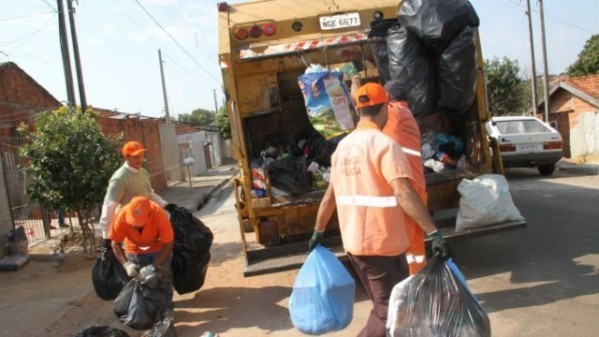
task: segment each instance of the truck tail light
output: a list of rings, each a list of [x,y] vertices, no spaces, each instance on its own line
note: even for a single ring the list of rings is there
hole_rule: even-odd
[[[244,27],[239,27],[234,30],[234,35],[236,39],[241,40],[245,40],[248,36],[248,29]]]
[[[516,146],[511,144],[500,144],[499,147],[500,151],[503,152],[511,152],[516,151]]]
[[[262,31],[265,36],[272,36],[276,34],[276,25],[273,23],[265,23],[262,27]]]
[[[262,29],[260,26],[254,25],[249,30],[249,36],[253,38],[257,38],[261,36],[262,34]]]
[[[560,141],[556,142],[548,142],[543,144],[543,148],[546,150],[557,149],[561,149],[562,147],[562,142],[558,142]]]

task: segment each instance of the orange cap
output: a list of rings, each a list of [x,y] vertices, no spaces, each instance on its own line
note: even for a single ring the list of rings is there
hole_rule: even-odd
[[[355,96],[357,101],[356,108],[362,108],[367,107],[374,106],[379,104],[388,103],[389,99],[384,87],[377,83],[367,83],[358,89]]]
[[[144,226],[149,220],[151,207],[149,199],[145,197],[138,196],[131,199],[130,203],[124,207],[123,211],[125,216],[125,221],[129,224],[138,227]]]
[[[146,150],[139,142],[135,141],[129,141],[124,145],[122,150],[123,156],[134,155],[132,156],[137,156],[144,153]]]

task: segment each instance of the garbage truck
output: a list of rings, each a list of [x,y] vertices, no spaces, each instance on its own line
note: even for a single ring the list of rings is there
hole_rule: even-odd
[[[233,153],[239,167],[239,175],[232,180],[241,240],[246,263],[245,276],[294,268],[302,264],[307,254],[307,241],[312,233],[318,208],[327,186],[331,155],[338,140],[355,126],[357,116],[348,92],[353,77],[359,76],[362,81],[383,83],[393,79],[402,81],[411,88],[408,104],[418,122],[422,139],[422,156],[428,195],[428,208],[447,241],[465,239],[525,227],[525,220],[506,221],[461,231],[456,230],[455,218],[460,199],[457,187],[461,181],[490,173],[504,174],[496,141],[487,134],[484,123],[490,119],[476,13],[467,0],[429,1],[435,8],[422,8],[428,2],[387,0],[256,0],[234,3],[218,2],[219,63],[221,67],[226,108],[231,130]],[[329,109],[321,111],[310,102],[310,83],[302,79],[323,73],[320,93],[328,97]],[[334,216],[325,233],[325,244],[339,254],[343,255],[339,227]]]

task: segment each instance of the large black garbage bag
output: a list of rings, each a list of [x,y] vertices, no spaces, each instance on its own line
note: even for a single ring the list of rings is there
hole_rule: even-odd
[[[370,27],[371,28],[368,34],[369,39],[371,39],[371,48],[374,52],[373,53],[379,72],[379,80],[384,83],[390,80],[389,63],[388,48],[385,40],[386,38],[388,29],[397,24],[397,18],[390,19],[376,20],[371,22]]]
[[[173,226],[175,237],[171,268],[173,272],[173,286],[178,293],[182,294],[198,290],[203,286],[207,270],[210,260],[210,248],[213,241],[213,234],[209,228],[205,225],[187,209],[183,207],[175,206],[168,209],[171,215],[170,219]]]
[[[128,276],[120,263],[114,256],[112,250],[103,248],[96,260],[92,270],[92,280],[95,291],[98,297],[104,300],[114,300],[119,294],[124,286],[129,280]]]
[[[165,303],[165,295],[164,286],[160,281],[153,284],[142,282],[136,278],[129,281],[115,300],[114,305],[114,313],[121,323],[125,324],[135,330],[142,330],[149,329],[158,319],[158,315]]]
[[[306,163],[317,162],[320,166],[329,167],[331,165],[330,161],[332,154],[335,150],[338,143],[336,141],[339,137],[335,138],[332,140],[327,140],[319,133],[311,127],[301,132],[297,140],[299,142],[301,141],[304,145],[300,148],[307,154],[306,159]]]
[[[400,9],[398,15],[398,20],[400,24],[410,31],[416,34],[435,55],[439,55],[447,46],[455,36],[467,26],[477,27],[480,23],[477,14],[468,0],[405,0]]]
[[[469,289],[463,276],[452,261],[445,262],[435,255],[420,272],[397,284],[392,291],[389,302],[389,311],[387,321],[387,336],[396,337],[491,337],[490,321],[486,313]]]
[[[145,337],[178,337],[175,330],[174,323],[172,318],[164,318],[166,319],[159,320],[154,326],[148,333],[143,336]]]
[[[78,333],[75,337],[130,337],[125,331],[115,328],[108,326],[92,326]]]
[[[408,96],[408,105],[414,116],[418,119],[433,113],[436,106],[437,94],[435,78],[435,67],[432,58],[426,48],[413,33],[411,33],[399,24],[397,24],[388,29],[386,40],[388,51],[390,79],[397,80],[406,87],[411,89]]]
[[[470,27],[465,27],[451,42],[438,58],[438,79],[439,93],[438,106],[440,111],[455,114],[464,114],[474,101],[477,72],[476,56],[477,57],[475,40],[476,36],[475,30]]]
[[[297,158],[283,158],[272,162],[268,164],[269,177],[273,186],[294,196],[303,194],[311,190],[312,186],[310,178],[306,169],[305,160],[302,156]]]

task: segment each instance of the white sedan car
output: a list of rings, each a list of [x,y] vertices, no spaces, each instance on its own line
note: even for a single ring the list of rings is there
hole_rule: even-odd
[[[555,169],[555,164],[563,157],[562,144],[562,138],[559,132],[539,119],[534,117],[522,116],[503,116],[499,117],[493,117],[486,125],[489,135],[497,140],[501,154],[502,161],[505,168],[516,167],[537,167],[540,174],[546,176],[552,175]]]

